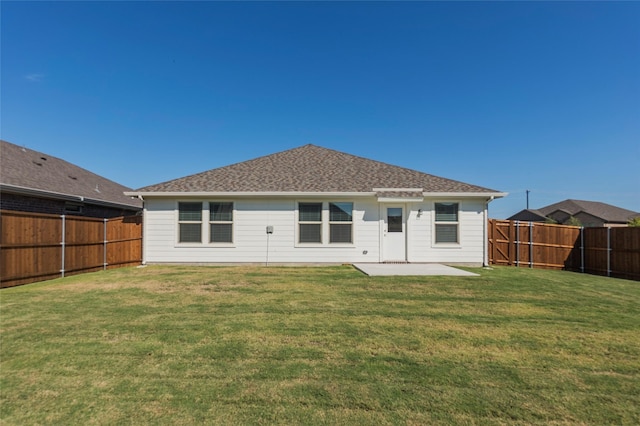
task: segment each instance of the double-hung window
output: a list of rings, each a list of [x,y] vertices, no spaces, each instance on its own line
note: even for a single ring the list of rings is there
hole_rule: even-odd
[[[210,243],[233,243],[233,202],[209,202],[209,207]]]
[[[319,244],[328,244],[353,243],[353,202],[298,202],[298,244],[305,244],[312,243]]]
[[[451,202],[447,203],[435,203],[435,243],[459,243],[459,207],[458,203]]]
[[[299,243],[322,243],[322,203],[300,202],[298,205],[299,218],[298,216],[299,230]]]
[[[353,209],[353,203],[349,202],[334,202],[329,204],[329,228],[330,230],[329,243],[352,243],[353,239],[352,240],[353,217],[352,213]]]
[[[179,232],[178,241],[181,243],[202,243],[202,202],[178,202],[178,218]]]

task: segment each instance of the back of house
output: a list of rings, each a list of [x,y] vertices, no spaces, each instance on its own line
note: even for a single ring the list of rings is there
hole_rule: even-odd
[[[507,195],[501,192],[312,145],[305,146],[130,191],[126,195],[139,197],[144,203],[144,262],[149,263],[265,263],[438,262],[452,264],[486,265],[487,204],[492,200]]]

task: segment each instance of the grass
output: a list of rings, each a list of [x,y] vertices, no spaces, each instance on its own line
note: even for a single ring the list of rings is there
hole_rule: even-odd
[[[640,283],[572,273],[511,268],[476,270],[481,277],[367,277],[349,267],[303,268],[153,266],[112,270],[1,290],[0,423],[8,425],[43,424],[461,424],[640,424]]]

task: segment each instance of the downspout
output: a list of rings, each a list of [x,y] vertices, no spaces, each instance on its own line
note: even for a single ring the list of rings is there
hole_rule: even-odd
[[[142,219],[143,221],[142,226],[142,240],[141,244],[142,258],[142,265],[146,265],[146,244],[147,240],[146,236],[147,234],[146,230],[147,224],[147,211],[145,201],[142,195],[138,195],[137,197],[142,203],[142,209],[143,207],[142,214],[143,212]]]
[[[483,245],[484,249],[483,260],[483,266],[489,266],[489,256],[488,249],[489,251],[488,237],[489,239],[488,232],[488,206],[490,202],[494,200],[495,196],[491,196],[485,203],[484,210],[484,217],[483,232],[484,240]]]

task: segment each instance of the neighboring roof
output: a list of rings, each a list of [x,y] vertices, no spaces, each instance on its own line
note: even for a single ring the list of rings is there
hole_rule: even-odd
[[[373,192],[392,192],[408,188],[413,192],[418,191],[437,193],[466,193],[491,194],[499,197],[505,195],[494,190],[453,180],[447,179],[317,146],[309,144],[300,147],[158,184],[138,189],[134,193],[215,193],[225,192],[262,193],[285,192],[316,193],[342,192],[346,193]]]
[[[546,216],[539,211],[534,209],[524,209],[508,218],[506,219],[509,220],[534,221],[542,221],[546,220]]]
[[[606,203],[590,201],[568,199],[563,201],[556,203],[534,210],[527,211],[546,217],[555,212],[560,211],[564,212],[569,215],[574,216],[580,213],[585,213],[609,223],[626,223],[634,217],[639,216],[640,213],[614,206]],[[523,210],[510,218],[514,218],[527,210]]]
[[[124,195],[128,188],[61,159],[0,140],[0,187],[3,191],[59,199],[82,201],[92,204],[106,205],[121,208],[137,209],[142,207],[141,202]]]

